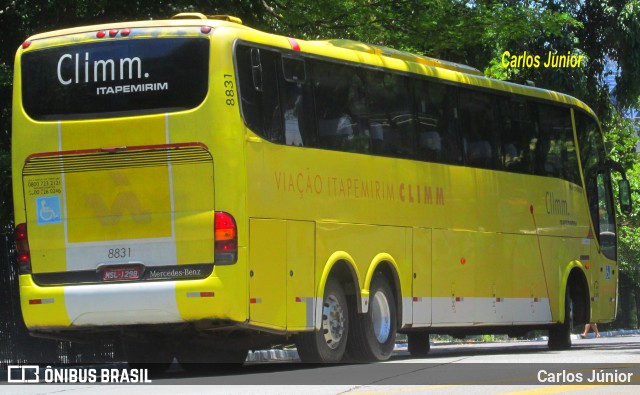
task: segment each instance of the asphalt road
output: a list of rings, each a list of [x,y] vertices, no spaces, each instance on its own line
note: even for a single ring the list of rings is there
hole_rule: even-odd
[[[188,373],[175,366],[167,374],[153,378],[151,384],[123,385],[104,384],[46,385],[25,384],[0,386],[0,393],[32,395],[38,394],[91,395],[152,393],[157,394],[246,394],[273,395],[277,394],[340,395],[453,394],[545,394],[558,393],[591,394],[640,394],[640,336],[574,340],[573,349],[566,351],[549,351],[543,341],[468,344],[458,345],[434,345],[428,358],[412,359],[405,350],[397,350],[389,362],[372,364],[352,364],[320,366],[289,362],[249,363],[235,371],[216,372],[213,366],[210,371],[198,374]]]

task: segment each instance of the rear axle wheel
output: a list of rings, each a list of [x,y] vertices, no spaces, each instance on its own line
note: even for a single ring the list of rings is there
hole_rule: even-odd
[[[296,343],[299,356],[303,362],[324,363],[336,363],[341,361],[345,352],[349,330],[349,311],[346,298],[343,290],[340,284],[336,279],[330,278],[325,287],[322,309],[322,314],[321,329],[310,332],[304,332],[299,334],[296,339]]]
[[[382,273],[376,273],[373,278],[370,288],[370,304],[368,312],[364,314],[351,313],[353,328],[349,335],[348,349],[349,355],[356,360],[367,361],[383,361],[389,358],[394,348],[397,328],[397,313],[394,295],[387,279]]]

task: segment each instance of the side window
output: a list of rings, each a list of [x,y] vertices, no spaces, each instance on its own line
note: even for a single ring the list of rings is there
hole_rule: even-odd
[[[286,145],[303,146],[310,146],[312,147],[316,145],[315,127],[313,117],[313,110],[312,95],[309,82],[307,83],[305,61],[301,59],[283,56],[282,59],[283,73],[283,77],[280,81],[283,107],[284,107],[284,142]]]
[[[536,168],[540,170],[540,175],[546,175],[565,179],[579,185],[580,183],[577,155],[574,144],[573,133],[569,109],[539,104],[538,109],[540,120],[540,136],[538,154],[538,163]]]
[[[598,206],[598,201],[597,197],[599,194],[597,185],[597,181],[599,164],[604,159],[601,155],[598,149],[597,139],[597,124],[581,113],[576,112],[575,115],[577,132],[580,149],[582,166],[584,175],[585,186],[587,194],[590,212],[596,233],[599,233]]]
[[[414,87],[414,101],[416,109],[416,142],[417,158],[427,161],[441,163],[462,164],[462,150],[461,141],[456,124],[455,113],[456,115],[454,89],[446,85],[425,80],[415,80],[411,82]]]
[[[463,138],[463,146],[465,153],[467,165],[474,167],[493,169],[499,169],[501,166],[499,157],[501,148],[500,145],[500,126],[496,115],[496,103],[498,97],[484,93],[466,90],[460,90],[459,97],[460,119],[460,126]]]
[[[532,120],[531,111],[524,100],[510,100],[505,98],[499,100],[499,108],[501,128],[501,156],[502,168],[507,171],[526,174],[534,174],[534,169],[535,149],[538,139],[538,135],[536,125]]]
[[[368,153],[370,149],[369,127],[365,85],[362,74],[356,69],[350,66],[322,61],[314,61],[312,71],[313,87],[318,134],[318,147],[351,152]]]
[[[285,144],[288,145],[303,146],[303,123],[300,116],[302,112],[304,97],[301,84],[290,82],[284,82],[282,91],[284,98],[284,118],[285,140]]]
[[[243,45],[238,45],[236,49],[236,58],[239,83],[241,110],[247,126],[256,133],[270,141],[280,143],[284,142],[283,123],[283,112],[280,104],[278,84],[280,73],[280,56],[277,52]]]
[[[580,158],[585,176],[585,181],[593,176],[600,164],[606,160],[603,140],[598,128],[597,123],[589,116],[581,112],[575,111],[576,128],[580,150]]]
[[[366,75],[369,103],[369,123],[371,142],[371,153],[393,157],[410,158],[414,157],[414,126],[413,113],[411,109],[411,99],[408,87],[408,78],[390,73],[367,71]]]

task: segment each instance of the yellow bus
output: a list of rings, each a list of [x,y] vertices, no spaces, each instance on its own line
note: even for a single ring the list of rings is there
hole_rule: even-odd
[[[615,318],[617,300],[616,223],[610,172],[622,169],[607,159],[599,124],[588,106],[568,95],[489,79],[470,67],[347,40],[307,41],[251,30],[235,17],[180,14],[170,20],[117,23],[49,32],[31,37],[16,52],[13,106],[13,177],[21,304],[25,324],[34,335],[81,341],[119,339],[130,363],[166,367],[175,357],[180,363],[243,362],[249,349],[295,342],[302,361],[386,360],[394,348],[396,333],[407,333],[412,356],[429,352],[429,334],[524,333],[533,329],[548,329],[550,348],[569,348],[571,326],[591,321],[608,322]],[[622,210],[630,209],[628,182],[620,182]]]

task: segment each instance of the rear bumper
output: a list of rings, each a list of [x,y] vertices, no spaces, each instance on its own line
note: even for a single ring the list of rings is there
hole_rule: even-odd
[[[26,326],[31,330],[55,330],[136,325],[181,323],[205,320],[222,320],[236,322],[246,322],[248,313],[246,295],[242,290],[225,288],[221,280],[214,276],[199,280],[130,282],[122,283],[55,286],[39,286],[33,282],[31,275],[20,275],[21,307]]]

